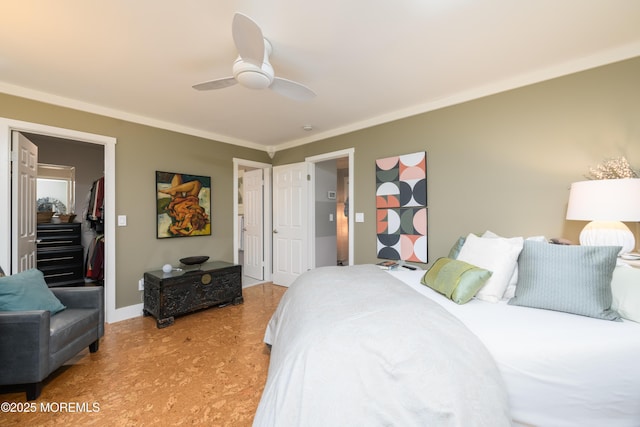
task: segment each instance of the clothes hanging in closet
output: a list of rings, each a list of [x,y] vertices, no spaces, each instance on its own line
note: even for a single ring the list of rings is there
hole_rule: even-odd
[[[93,228],[99,233],[103,233],[103,215],[104,193],[104,177],[102,177],[95,181],[92,186],[89,199],[89,203],[87,211],[86,218],[91,224],[91,228]]]
[[[86,277],[97,282],[102,283],[104,279],[104,235],[99,235],[92,241],[87,253],[86,264]]]

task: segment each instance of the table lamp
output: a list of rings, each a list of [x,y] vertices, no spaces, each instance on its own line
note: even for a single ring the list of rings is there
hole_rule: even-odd
[[[590,246],[622,246],[621,254],[628,253],[635,248],[635,236],[622,221],[633,222],[640,221],[640,178],[624,178],[622,179],[610,179],[582,181],[573,183],[570,190],[566,219],[592,221],[585,226],[580,235],[580,244]]]

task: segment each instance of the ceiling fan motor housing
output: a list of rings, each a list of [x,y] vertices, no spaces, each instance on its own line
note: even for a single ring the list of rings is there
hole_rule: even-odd
[[[245,61],[239,56],[234,63],[233,68],[233,73],[234,77],[241,85],[251,89],[266,89],[271,85],[274,79],[274,71],[268,59],[272,49],[268,40],[264,39],[265,43],[265,52],[264,59],[260,67],[252,63]]]

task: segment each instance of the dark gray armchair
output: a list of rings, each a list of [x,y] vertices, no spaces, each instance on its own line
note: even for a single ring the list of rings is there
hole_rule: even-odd
[[[102,287],[76,287],[64,288],[50,288],[66,309],[52,316],[49,311],[38,310],[30,311],[0,311],[0,385],[16,385],[26,389],[27,400],[35,400],[40,394],[43,382],[50,374],[87,346],[91,352],[97,352],[99,345],[99,340],[104,334],[104,291]]]

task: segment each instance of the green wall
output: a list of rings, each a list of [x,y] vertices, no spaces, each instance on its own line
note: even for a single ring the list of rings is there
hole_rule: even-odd
[[[0,116],[13,119],[108,136],[116,138],[116,215],[127,215],[127,227],[116,227],[116,307],[120,308],[140,303],[142,296],[136,285],[145,271],[158,269],[165,263],[178,264],[178,259],[192,255],[208,255],[213,259],[233,261],[233,165],[233,157],[267,163],[271,162],[268,155],[264,152],[115,119],[7,95],[0,93]],[[156,240],[155,197],[155,170],[189,173],[212,177],[212,236]]]
[[[589,168],[606,158],[625,155],[636,168],[640,167],[640,57],[630,60],[533,85],[279,152],[274,156],[274,165],[303,161],[305,157],[353,147],[355,151],[355,212],[364,212],[365,222],[355,224],[355,263],[376,262],[375,239],[375,159],[423,150],[427,152],[429,220],[429,257],[431,261],[446,254],[458,235],[490,229],[502,235],[528,235],[564,236],[575,240],[584,223],[564,220],[569,184],[583,179]],[[109,136],[116,137],[116,214],[128,216],[128,225],[116,229],[116,307],[120,308],[142,302],[136,283],[144,272],[189,255],[206,254],[216,259],[231,261],[233,244],[232,191],[233,157],[267,163],[272,160],[263,152],[7,95],[0,94],[0,116],[25,121]],[[155,170],[182,172],[212,176],[213,236],[162,240],[155,239]]]
[[[472,101],[279,152],[274,156],[274,165],[303,161],[308,156],[353,147],[355,152],[355,212],[364,212],[365,222],[355,224],[355,263],[376,262],[375,217],[375,159],[419,151],[427,151],[429,245],[429,261],[446,255],[457,236],[489,229],[503,235],[543,235],[550,237],[564,236],[577,242],[579,232],[586,223],[564,220],[570,183],[585,179],[588,169],[607,158],[625,155],[635,168],[640,168],[640,58],[625,61]],[[630,224],[631,229],[638,233],[638,224]]]

